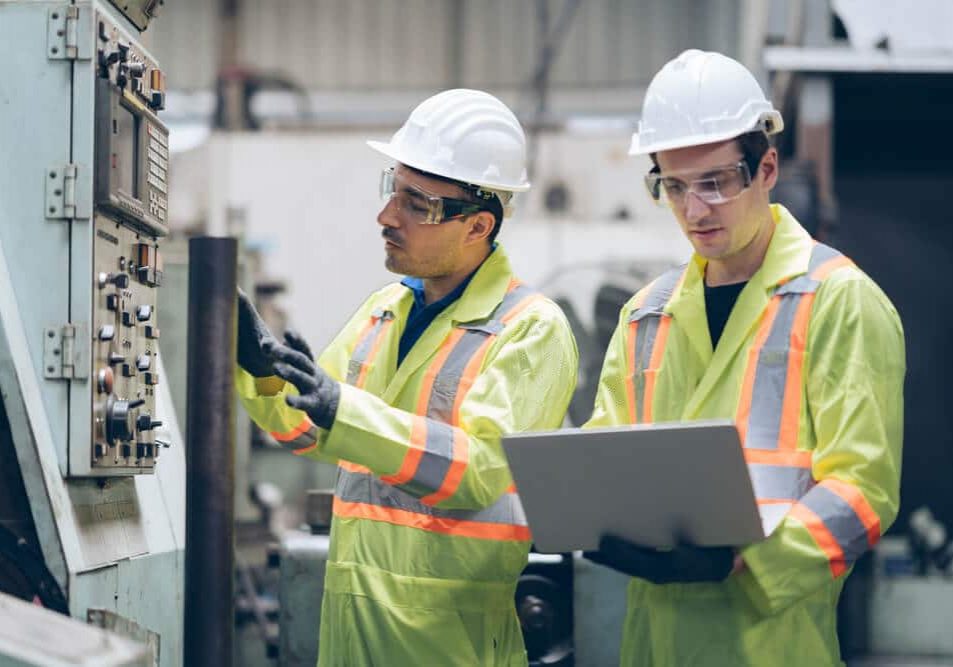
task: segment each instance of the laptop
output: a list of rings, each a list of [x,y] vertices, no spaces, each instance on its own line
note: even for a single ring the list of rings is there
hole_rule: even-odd
[[[531,529],[536,549],[544,554],[597,549],[602,533],[612,533],[641,545],[665,548],[684,540],[700,546],[741,546],[763,539],[765,535],[736,427],[728,420],[638,425],[596,429],[572,429],[507,435],[501,440]]]

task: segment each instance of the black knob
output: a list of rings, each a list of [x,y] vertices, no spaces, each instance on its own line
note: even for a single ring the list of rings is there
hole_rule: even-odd
[[[117,273],[108,273],[102,272],[98,274],[98,285],[100,289],[105,288],[107,284],[112,284],[121,289],[127,288],[129,284],[129,275],[123,272]]]
[[[162,421],[154,420],[152,419],[151,415],[143,413],[139,415],[136,421],[136,426],[138,431],[141,432],[149,431],[162,425]]]

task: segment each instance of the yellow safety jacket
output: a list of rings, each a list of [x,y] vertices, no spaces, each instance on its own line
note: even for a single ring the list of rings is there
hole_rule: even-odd
[[[397,367],[398,346],[413,300],[411,289],[395,283],[372,295],[319,358],[321,368],[343,383],[336,419],[329,432],[314,427],[304,413],[287,407],[283,397],[295,389],[289,384],[277,391],[265,389],[276,379],[257,380],[239,369],[237,388],[252,419],[296,453],[339,464],[320,630],[319,665],[525,665],[527,660],[514,604],[515,585],[526,563],[531,537],[500,443],[502,434],[560,427],[576,383],[578,352],[568,323],[557,305],[517,281],[500,246],[482,264],[460,298],[439,314]]]
[[[697,255],[685,266],[668,272],[636,294],[623,309],[605,361],[590,426],[732,418],[738,426],[757,501],[769,537],[740,551],[747,567],[722,583],[655,585],[634,577],[630,583],[622,649],[622,665],[643,666],[750,665],[754,667],[840,664],[835,608],[845,577],[858,557],[876,542],[896,517],[899,500],[905,360],[902,327],[894,307],[873,281],[837,251],[814,242],[785,208],[771,205],[776,227],[763,264],[740,293],[716,350],[712,350],[705,312],[704,287],[705,260]]]

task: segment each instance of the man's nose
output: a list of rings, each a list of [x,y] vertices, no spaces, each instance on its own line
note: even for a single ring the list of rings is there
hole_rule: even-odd
[[[693,223],[699,221],[711,213],[711,207],[703,201],[696,193],[690,190],[686,196],[685,205],[685,214],[686,220]]]
[[[387,200],[377,217],[377,221],[381,226],[395,228],[399,227],[400,225],[397,213],[397,207],[395,199],[392,197]]]

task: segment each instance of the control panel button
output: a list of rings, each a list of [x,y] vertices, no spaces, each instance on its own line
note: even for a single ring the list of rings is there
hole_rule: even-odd
[[[151,355],[147,354],[142,354],[137,357],[136,366],[139,371],[146,371],[150,369],[151,365]]]

